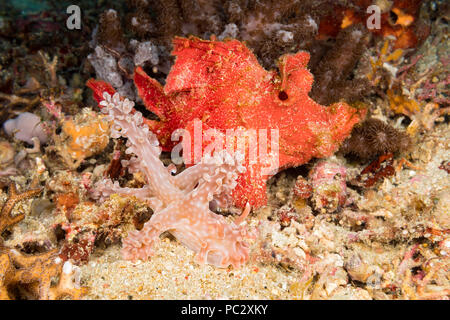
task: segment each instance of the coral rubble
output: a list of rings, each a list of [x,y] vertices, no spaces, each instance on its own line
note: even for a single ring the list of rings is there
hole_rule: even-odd
[[[313,190],[312,200],[315,209],[321,212],[333,212],[344,205],[347,199],[346,177],[347,175],[346,168],[335,163],[327,161],[320,161],[311,171],[309,176]]]
[[[70,29],[65,1],[0,1],[0,299],[368,299],[383,300],[450,299],[449,257],[450,253],[450,167],[448,1],[396,0],[159,0],[79,1],[82,10],[80,29]]]

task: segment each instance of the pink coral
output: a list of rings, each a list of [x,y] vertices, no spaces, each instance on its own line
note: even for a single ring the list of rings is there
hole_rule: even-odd
[[[219,267],[226,267],[230,264],[237,268],[249,259],[249,247],[245,240],[254,236],[243,223],[250,210],[249,204],[242,214],[234,222],[228,223],[225,218],[210,211],[209,204],[214,195],[228,194],[236,185],[237,174],[246,170],[241,164],[242,160],[238,153],[233,157],[224,151],[213,156],[207,155],[197,164],[174,176],[169,171],[159,159],[160,151],[157,138],[143,122],[142,113],[133,111],[134,103],[126,99],[122,101],[117,93],[112,97],[105,92],[102,112],[108,113],[108,119],[113,121],[111,135],[114,139],[122,136],[128,139],[126,153],[136,155],[127,163],[133,165],[133,169],[139,168],[146,176],[147,185],[141,189],[121,188],[117,185],[101,182],[101,191],[96,195],[105,197],[112,192],[131,194],[136,193],[139,198],[147,200],[154,212],[150,220],[146,223],[141,231],[132,231],[123,242],[123,254],[126,259],[147,259],[152,255],[154,246],[162,232],[169,231],[183,244],[197,253],[196,261],[200,263],[209,263]],[[113,188],[108,193],[108,186]]]

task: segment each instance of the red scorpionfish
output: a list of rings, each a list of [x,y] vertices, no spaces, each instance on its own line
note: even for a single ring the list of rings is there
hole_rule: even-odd
[[[176,60],[168,76],[164,87],[157,81],[148,76],[141,67],[136,68],[134,75],[134,82],[147,109],[159,116],[159,121],[146,119],[150,129],[156,134],[164,151],[170,151],[177,144],[177,140],[173,141],[172,134],[178,129],[185,129],[194,139],[183,139],[183,150],[192,150],[182,152],[187,165],[193,165],[185,158],[192,159],[192,151],[195,159],[201,159],[201,154],[195,155],[196,150],[204,152],[212,146],[205,141],[205,131],[211,128],[225,135],[231,129],[235,129],[238,137],[246,130],[267,133],[266,139],[271,138],[271,143],[260,138],[265,134],[260,134],[256,143],[260,150],[262,140],[271,154],[276,156],[276,166],[273,168],[274,157],[261,157],[261,149],[256,162],[250,158],[251,150],[246,154],[246,172],[240,174],[237,185],[232,194],[232,201],[235,206],[243,208],[248,201],[255,209],[267,203],[266,181],[279,170],[304,164],[314,157],[321,158],[330,156],[337,150],[340,144],[350,133],[353,127],[365,114],[365,110],[358,110],[342,102],[336,103],[326,107],[314,102],[308,95],[313,82],[313,76],[308,69],[309,53],[302,51],[295,54],[286,54],[278,59],[279,74],[275,71],[266,71],[258,62],[256,57],[242,42],[232,39],[223,41],[203,40],[195,37],[185,38],[176,37],[173,41],[174,50],[172,54],[176,56]],[[90,79],[87,84],[94,92],[94,97],[99,103],[103,98],[103,91],[113,95],[116,91],[106,82]],[[196,123],[201,125],[203,141],[198,142],[195,138]],[[269,161],[272,169],[269,173],[262,169],[267,168]],[[248,138],[244,145],[251,145]],[[218,136],[214,136],[214,140],[218,140]]]

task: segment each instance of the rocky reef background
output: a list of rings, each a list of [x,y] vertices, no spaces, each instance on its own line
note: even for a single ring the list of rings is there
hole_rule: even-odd
[[[124,1],[76,1],[82,11],[81,30],[68,30],[66,9],[73,1],[3,1],[0,5],[0,203],[0,257],[11,257],[11,249],[30,256],[53,252],[50,256],[36,258],[27,268],[36,271],[34,280],[51,286],[48,276],[38,273],[40,263],[56,256],[79,266],[69,270],[75,287],[65,291],[62,283],[67,280],[60,264],[52,264],[52,275],[64,280],[48,297],[93,298],[175,298],[390,299],[448,299],[450,293],[449,274],[450,187],[449,180],[449,64],[448,29],[449,7],[447,1],[365,0],[263,1],[241,0],[217,1],[168,1],[128,0]],[[268,182],[269,204],[253,213],[249,224],[259,229],[259,238],[252,245],[252,260],[240,270],[220,269],[195,264],[191,253],[167,235],[152,261],[135,263],[122,260],[119,254],[122,237],[132,230],[141,228],[154,212],[144,203],[134,198],[114,195],[101,204],[90,197],[94,182],[106,176],[128,187],[143,187],[144,177],[129,172],[119,164],[126,159],[124,141],[108,139],[109,125],[102,116],[85,84],[92,77],[107,81],[123,95],[137,101],[137,108],[148,118],[157,118],[142,106],[132,79],[134,67],[140,66],[163,85],[174,61],[171,55],[173,36],[190,36],[221,39],[234,38],[245,42],[266,69],[275,68],[277,59],[283,54],[306,50],[312,55],[308,66],[315,78],[310,96],[324,106],[342,100],[355,107],[368,108],[367,119],[357,126],[335,156],[280,172]],[[42,298],[33,287],[0,283],[9,298]],[[373,3],[382,10],[382,29],[375,31],[367,30],[365,9]],[[30,124],[34,127],[22,138],[12,132]],[[234,212],[215,210],[229,219]],[[170,165],[169,155],[162,153],[161,160]],[[14,187],[27,197],[14,195]]]

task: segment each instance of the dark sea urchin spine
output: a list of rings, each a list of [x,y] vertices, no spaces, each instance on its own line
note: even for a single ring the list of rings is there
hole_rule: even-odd
[[[350,137],[346,140],[345,140],[340,150],[345,155],[357,158],[363,161],[371,160],[377,156],[389,153],[396,153],[406,150],[410,144],[410,139],[407,134],[394,128],[390,125],[376,118],[370,118],[354,127]]]

